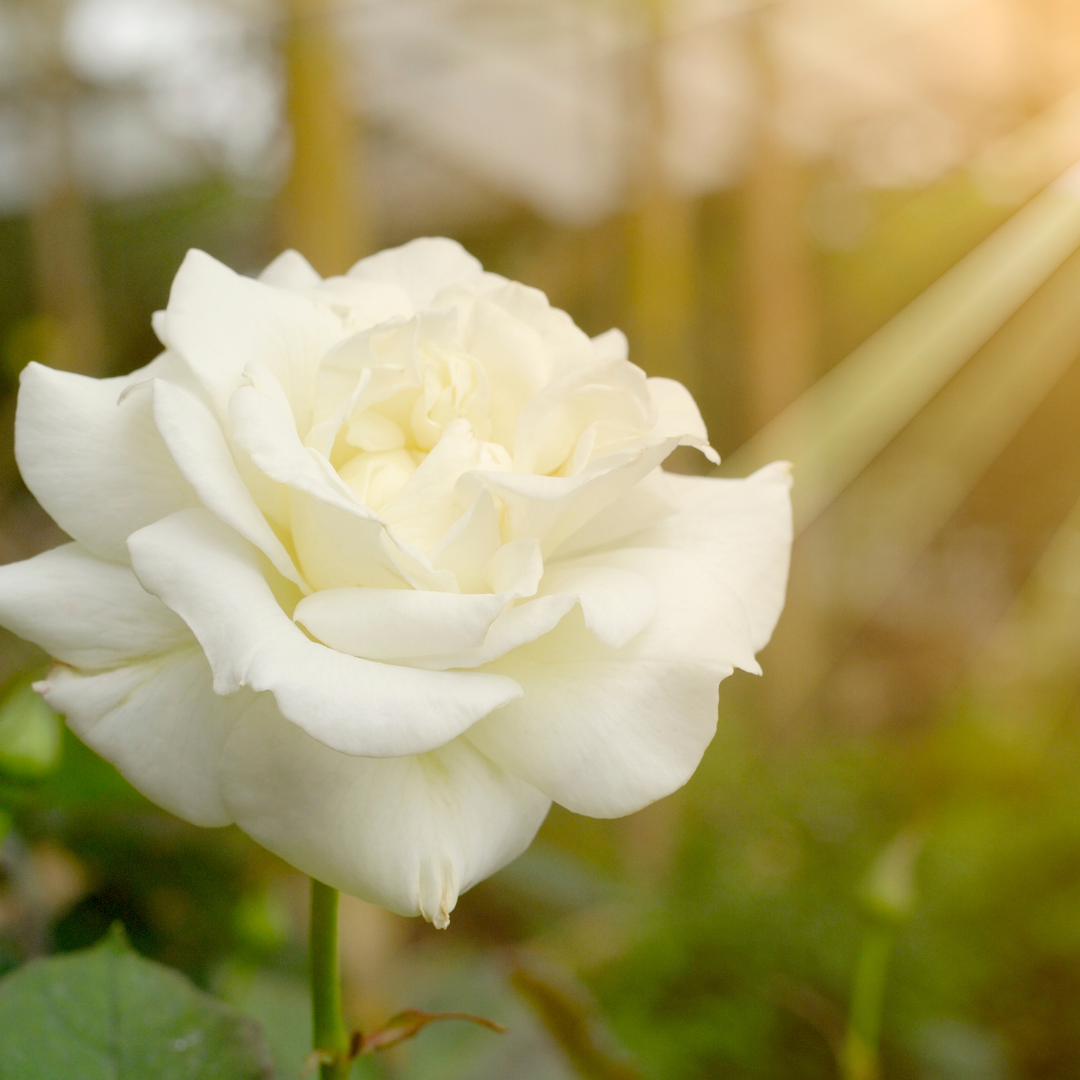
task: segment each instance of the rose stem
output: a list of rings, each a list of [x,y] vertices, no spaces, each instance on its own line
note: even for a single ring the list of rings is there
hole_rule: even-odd
[[[329,1053],[335,1060],[320,1066],[320,1080],[346,1080],[351,1070],[349,1055],[350,1037],[343,1018],[339,972],[337,938],[338,891],[312,878],[311,882],[310,935],[311,982],[313,1015],[313,1041],[315,1050]]]

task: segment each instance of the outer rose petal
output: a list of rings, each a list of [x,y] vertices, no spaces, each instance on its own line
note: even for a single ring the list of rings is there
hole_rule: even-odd
[[[304,591],[308,590],[291,557],[259,508],[240,475],[218,421],[207,406],[188,390],[163,380],[155,380],[153,405],[155,422],[174,460],[205,506],[257,547],[269,558],[277,571]]]
[[[717,577],[728,585],[744,604],[751,625],[753,650],[760,651],[768,642],[783,607],[792,539],[792,524],[790,499],[791,471],[789,464],[778,461],[741,480],[666,474],[666,479],[676,499],[677,511],[653,527],[623,541],[629,547],[655,547],[692,552],[706,561]]]
[[[200,650],[192,648],[112,671],[84,675],[58,666],[38,687],[50,707],[65,716],[70,727],[90,747],[117,766],[120,772],[150,800],[196,825],[222,827],[233,820],[219,793],[218,760],[225,738],[238,717],[251,707],[256,696],[246,691],[224,699],[213,692],[210,668]]]
[[[119,400],[126,389],[167,372],[179,363],[167,353],[143,369],[121,378],[99,379],[58,371],[31,362],[22,372],[15,426],[15,453],[23,479],[48,514],[71,536],[95,553],[114,560],[127,561],[125,542],[130,533],[176,510],[199,504],[196,496],[177,469],[154,425],[149,383]]]
[[[482,265],[456,241],[443,238],[417,238],[399,247],[385,250],[361,260],[349,270],[347,276],[352,279],[394,283],[402,287],[419,310],[428,306],[438,292],[447,287],[481,277]]]
[[[595,360],[629,360],[629,343],[625,333],[617,328],[612,328],[590,339]]]
[[[652,437],[667,437],[692,436],[696,441],[692,443],[714,464],[719,464],[720,457],[708,444],[707,430],[696,403],[687,388],[677,381],[665,378],[654,377],[647,380],[649,391],[658,408],[659,419]]]
[[[280,288],[285,288],[298,290],[318,287],[323,281],[318,273],[301,254],[293,249],[287,249],[269,263],[257,277],[260,282]]]
[[[495,761],[573,811],[603,818],[628,814],[676,790],[690,778],[716,730],[719,682],[737,665],[758,671],[750,646],[750,628],[741,604],[694,555],[640,550],[614,551],[595,557],[595,562],[638,573],[652,581],[658,604],[657,615],[641,633],[620,650],[604,646],[587,630],[582,613],[574,610],[550,633],[484,667],[510,676],[523,686],[525,695],[477,723],[466,736]]]
[[[0,622],[23,638],[35,642],[57,660],[79,667],[101,669],[194,643],[185,624],[159,600],[144,590],[129,567],[97,558],[76,543],[61,546],[24,561],[0,567]]]
[[[459,894],[512,860],[530,844],[551,803],[539,792],[503,771],[461,738],[425,755],[377,759],[346,756],[335,752],[281,718],[268,695],[234,727],[225,748],[221,770],[225,800],[240,827],[264,846],[319,880],[405,915],[421,914],[438,927],[445,927]]]
[[[283,715],[329,746],[344,753],[380,757],[426,752],[453,739],[478,719],[522,692],[510,678],[470,672],[430,672],[351,657],[310,640],[282,609],[263,574],[274,574],[269,564],[263,566],[255,549],[203,508],[179,513],[133,535],[129,542],[135,572],[143,584],[183,618],[201,644],[215,673],[215,690],[226,695],[246,686],[258,691],[271,690]]]
[[[229,398],[240,383],[245,366],[255,360],[271,370],[285,389],[301,429],[308,429],[317,369],[325,353],[342,337],[342,323],[329,309],[293,289],[279,289],[239,275],[201,251],[190,250],[173,283],[163,329],[169,343],[182,357],[204,387],[220,417],[227,418]]]

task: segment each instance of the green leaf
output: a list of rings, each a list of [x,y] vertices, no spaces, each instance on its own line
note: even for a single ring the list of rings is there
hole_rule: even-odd
[[[59,764],[62,741],[62,726],[59,718],[33,689],[29,679],[20,679],[4,697],[0,705],[0,771],[19,778],[34,779],[48,775]]]
[[[118,926],[100,945],[79,953],[34,962],[0,980],[0,1080],[203,1080],[273,1080],[274,1074],[258,1024],[195,988],[181,974],[134,954]]]

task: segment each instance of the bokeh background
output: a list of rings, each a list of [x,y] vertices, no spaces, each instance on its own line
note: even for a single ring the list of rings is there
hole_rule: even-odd
[[[508,1035],[448,1023],[355,1070],[358,1076],[418,1080],[780,1080],[1049,1080],[1080,1076],[1080,175],[1067,171],[1080,157],[1080,4],[1057,0],[0,0],[0,562],[26,557],[64,539],[20,484],[11,437],[18,372],[31,359],[93,376],[126,373],[156,355],[150,320],[189,246],[253,273],[285,246],[299,247],[324,275],[342,271],[363,254],[428,233],[455,236],[494,270],[543,289],[591,334],[623,326],[637,364],[692,388],[729,476],[781,457],[795,462],[797,531],[789,603],[758,680],[738,673],[722,686],[718,737],[685,790],[624,821],[594,822],[554,810],[529,854],[464,897],[447,932],[345,900],[341,926],[349,1015],[368,1030],[406,1005],[473,1010],[508,1024]],[[119,918],[138,948],[264,1019],[282,1077],[299,1077],[308,1043],[303,879],[232,830],[198,830],[157,811],[64,730],[27,689],[46,657],[6,633],[0,648],[0,968],[93,943]],[[701,471],[705,463],[681,456],[668,467]]]

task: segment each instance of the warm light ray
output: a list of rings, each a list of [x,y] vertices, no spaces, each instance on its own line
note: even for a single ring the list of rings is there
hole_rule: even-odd
[[[916,418],[840,499],[830,515],[845,552],[843,576],[836,583],[844,616],[861,622],[872,616],[1007,446],[1080,353],[1080,307],[1074,301],[1080,290],[1080,257],[1074,256],[1003,328]]]
[[[741,475],[779,457],[795,463],[795,518],[797,532],[806,529],[1080,244],[1080,166],[1074,166],[912,302],[725,462],[723,474]]]

